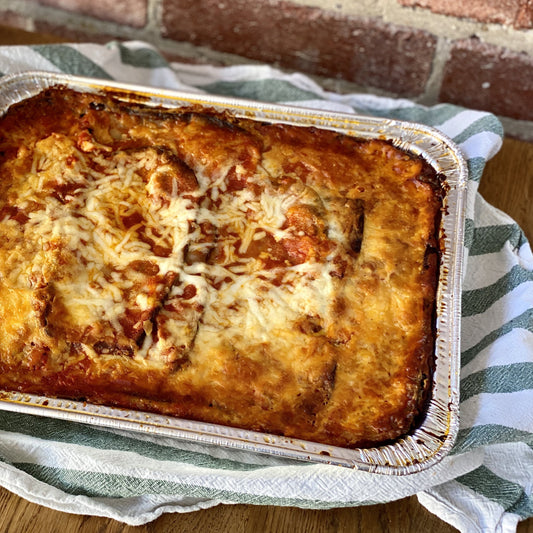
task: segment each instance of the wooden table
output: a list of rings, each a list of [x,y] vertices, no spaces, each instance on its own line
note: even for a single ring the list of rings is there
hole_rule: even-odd
[[[451,533],[457,531],[423,508],[414,497],[381,505],[324,511],[304,510],[296,508],[245,505],[221,506],[192,513],[164,515],[152,523],[143,526],[131,527],[111,519],[63,513],[28,502],[0,487],[0,531],[7,533],[55,533],[59,531],[85,533],[114,533],[118,532],[155,533],[180,532],[261,533],[376,533],[381,532],[416,533],[430,531],[434,533]],[[481,184],[480,191],[487,201],[511,215],[521,225],[529,240],[533,241],[533,144],[512,139],[505,139],[502,149],[487,166]],[[60,37],[25,32],[0,26],[0,45],[11,44],[30,44],[60,42]],[[533,518],[519,524],[518,533],[533,533]]]

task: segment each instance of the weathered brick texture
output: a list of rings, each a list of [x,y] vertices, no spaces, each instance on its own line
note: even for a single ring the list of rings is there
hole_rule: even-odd
[[[377,20],[337,16],[321,9],[265,0],[250,2],[246,0],[165,0],[163,4],[163,35],[169,38],[209,47],[218,51],[240,55],[252,59],[276,64],[283,67],[332,78],[340,78],[366,86],[392,91],[405,96],[422,94],[429,75],[437,39],[425,31],[385,24]]]
[[[379,2],[396,2],[403,16],[403,25],[385,22],[378,16],[357,16],[345,9],[348,3],[339,2],[332,9],[304,5],[306,1],[282,0],[27,0],[12,3],[0,13],[0,24],[56,35],[64,40],[102,42],[135,38],[153,43],[168,58],[186,62],[224,64],[253,60],[330,79],[327,86],[338,87],[331,79],[352,82],[364,90],[421,100],[431,105],[443,101],[489,111],[504,117],[518,119],[515,125],[508,121],[517,136],[533,140],[533,131],[525,121],[533,121],[533,33],[533,0],[375,0]],[[434,26],[434,22],[454,26],[453,38],[444,28]],[[348,90],[359,90],[351,85],[344,85]]]
[[[456,103],[467,107],[491,111],[497,114],[518,119],[533,120],[533,57],[523,53],[517,53],[484,43],[477,38],[454,42],[450,58],[445,67],[440,96],[440,100]]]
[[[39,0],[36,2],[44,5],[58,8],[73,12],[91,16],[99,19],[118,23],[137,28],[145,27],[147,20],[147,0]]]
[[[397,0],[401,5],[415,7],[428,8],[433,12],[457,17],[470,18],[483,22],[502,24],[512,26],[518,29],[533,28],[533,2],[529,0],[419,0]]]

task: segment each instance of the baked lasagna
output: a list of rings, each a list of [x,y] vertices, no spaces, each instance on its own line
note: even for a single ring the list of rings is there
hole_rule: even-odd
[[[167,110],[108,94],[81,93],[58,85],[12,106],[0,120],[0,387],[6,390],[79,400],[247,429],[349,448],[380,445],[407,434],[423,412],[431,377],[439,254],[439,222],[444,194],[437,175],[422,159],[381,140],[362,140],[330,130],[258,121],[198,106]]]

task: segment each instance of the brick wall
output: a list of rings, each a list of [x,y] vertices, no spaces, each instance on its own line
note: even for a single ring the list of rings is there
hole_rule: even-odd
[[[500,116],[509,135],[533,141],[533,0],[174,0],[0,0],[0,24],[60,35],[68,40],[102,42],[112,39],[140,39],[153,43],[171,59],[222,64],[250,62],[266,62],[285,69],[308,73],[329,89],[339,91],[363,91],[408,98],[426,104],[448,102],[493,112]]]

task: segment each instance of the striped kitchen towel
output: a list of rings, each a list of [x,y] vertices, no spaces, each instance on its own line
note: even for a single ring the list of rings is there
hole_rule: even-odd
[[[355,112],[414,121],[434,126],[452,138],[464,150],[469,170],[466,234],[467,256],[462,315],[461,423],[458,438],[450,456],[426,471],[402,477],[376,475],[333,466],[309,464],[147,435],[86,426],[81,424],[11,412],[0,412],[0,484],[29,500],[58,510],[111,517],[134,526],[151,521],[162,513],[192,511],[223,503],[250,503],[320,509],[385,502],[416,494],[424,506],[463,532],[512,532],[519,520],[533,516],[533,258],[529,243],[513,220],[484,201],[477,191],[485,163],[500,149],[503,134],[500,122],[491,114],[445,104],[432,107],[365,94],[336,94],[325,91],[304,75],[284,73],[266,66],[248,65],[225,67],[168,63],[157,50],[143,42],[111,43],[104,45],[86,44],[1,47],[0,52],[0,74],[36,69],[98,77],[174,89],[221,94],[351,113]]]

